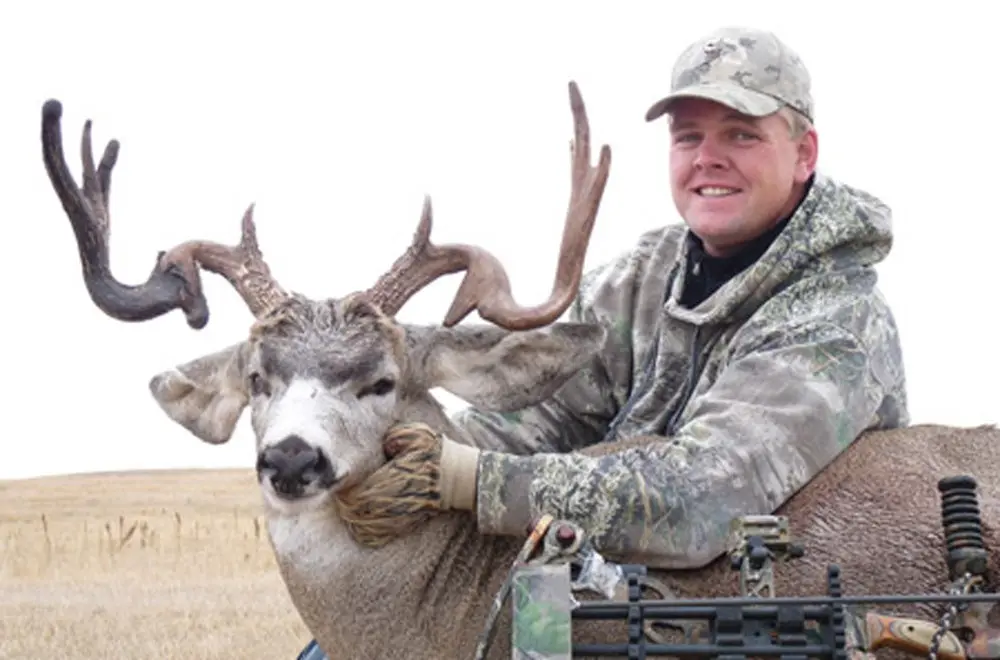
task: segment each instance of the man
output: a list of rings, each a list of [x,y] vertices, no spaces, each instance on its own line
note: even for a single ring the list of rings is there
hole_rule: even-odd
[[[821,470],[864,430],[908,424],[905,377],[896,324],[876,285],[875,267],[892,247],[891,212],[879,199],[816,172],[818,142],[809,74],[799,57],[771,32],[726,27],[687,46],[673,68],[670,93],[647,110],[647,122],[666,117],[670,142],[670,180],[674,203],[685,223],[645,233],[631,251],[586,275],[570,318],[607,324],[613,331],[605,350],[548,401],[513,414],[499,415],[467,408],[455,420],[495,450],[478,450],[438,437],[439,483],[427,496],[426,510],[469,509],[482,533],[521,535],[542,512],[579,522],[604,554],[661,568],[698,568],[723,554],[730,521],[740,515],[772,512]],[[369,484],[384,498],[392,473],[417,460],[404,450],[368,479],[354,499],[373,516],[382,508],[365,506],[364,491]],[[299,658],[324,658],[313,642]]]
[[[887,256],[892,246],[891,211],[877,198],[816,172],[818,141],[808,72],[798,56],[770,32],[729,28],[708,35],[684,49],[673,69],[670,93],[648,109],[647,121],[665,119],[670,139],[670,181],[675,206],[685,223],[645,233],[629,253],[587,274],[572,312],[573,319],[605,323],[613,330],[605,350],[549,400],[511,415],[465,409],[455,419],[494,450],[477,450],[440,437],[440,481],[427,500],[427,509],[464,509],[476,516],[481,533],[521,535],[542,512],[581,523],[603,553],[662,568],[701,568],[722,554],[730,520],[739,515],[772,512],[828,464],[864,430],[908,424],[904,369],[895,320],[876,286],[874,266]],[[369,484],[407,466],[405,450],[371,477]]]

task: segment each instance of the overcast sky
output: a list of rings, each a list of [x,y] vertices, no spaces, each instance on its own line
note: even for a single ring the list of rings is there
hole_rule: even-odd
[[[83,287],[73,234],[43,170],[39,139],[41,105],[52,96],[64,104],[64,139],[72,170],[79,174],[79,130],[92,117],[97,151],[113,136],[123,143],[112,191],[112,268],[119,279],[134,284],[147,278],[157,251],[193,237],[235,242],[245,206],[256,201],[259,240],[273,271],[285,286],[315,296],[336,296],[367,286],[408,245],[426,192],[435,206],[434,241],[482,243],[506,263],[516,298],[529,303],[545,299],[551,284],[568,194],[571,123],[566,82],[578,80],[591,118],[593,140],[613,146],[613,167],[587,259],[592,266],[628,247],[645,230],[677,220],[667,186],[668,141],[664,123],[646,124],[643,112],[666,91],[673,59],[687,43],[721,24],[747,24],[774,30],[804,58],[813,76],[822,170],[882,197],[894,210],[896,246],[879,273],[901,326],[914,421],[965,425],[1000,421],[996,344],[998,188],[994,26],[974,3],[937,3],[934,10],[886,9],[888,3],[515,1],[488,3],[423,1],[412,3],[194,3],[21,3],[0,18],[0,54],[4,80],[0,119],[7,239],[2,275],[6,294],[4,409],[6,451],[0,478],[71,472],[163,467],[252,466],[255,456],[246,417],[229,446],[207,446],[167,419],[146,390],[150,375],[242,339],[251,318],[234,292],[217,276],[205,277],[213,318],[200,333],[189,329],[178,311],[142,325],[113,321],[94,308]],[[442,319],[459,280],[452,275],[417,296],[399,316],[406,321],[436,322]]]

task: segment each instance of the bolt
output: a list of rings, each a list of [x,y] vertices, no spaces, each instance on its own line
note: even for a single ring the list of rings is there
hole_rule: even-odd
[[[562,524],[556,531],[556,540],[562,548],[567,548],[575,542],[576,538],[576,532],[570,525]]]

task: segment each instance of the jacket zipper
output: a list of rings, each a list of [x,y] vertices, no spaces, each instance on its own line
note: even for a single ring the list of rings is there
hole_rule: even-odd
[[[700,359],[701,353],[699,349],[698,343],[701,327],[695,327],[691,346],[691,350],[688,373],[687,373],[682,395],[676,406],[674,411],[666,427],[666,436],[674,436],[677,430],[677,426],[681,413],[687,404],[692,394],[701,371]]]
[[[662,318],[637,383],[632,389],[625,403],[611,421],[601,442],[610,441],[635,406],[639,395],[645,392],[650,381],[655,375],[655,364],[662,335],[662,327],[664,322]],[[665,435],[670,436],[675,434],[678,421],[682,411],[689,401],[702,370],[698,341],[701,328],[696,326],[693,334],[689,367],[681,398],[665,429]],[[692,270],[696,275],[701,268],[701,259],[694,259]],[[663,298],[664,305],[669,294],[670,285],[668,280]]]

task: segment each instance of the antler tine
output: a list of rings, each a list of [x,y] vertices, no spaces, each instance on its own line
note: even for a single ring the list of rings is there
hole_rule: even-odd
[[[532,329],[552,323],[567,309],[576,295],[581,280],[585,255],[610,169],[611,150],[602,144],[598,166],[590,165],[590,131],[584,103],[576,82],[570,81],[569,90],[575,137],[571,147],[571,194],[564,227],[554,285],[548,300],[534,307],[523,307],[513,299],[507,274],[496,257],[481,247],[457,244],[434,246],[429,239],[431,220],[430,199],[426,198],[420,223],[410,247],[375,284],[367,293],[389,315],[395,314],[410,297],[442,275],[465,269],[466,274],[444,321],[446,327],[457,324],[475,309],[483,319],[510,330]]]
[[[251,202],[243,215],[240,241],[236,246],[223,245],[209,241],[191,241],[180,244],[168,252],[161,255],[160,263],[163,268],[178,268],[186,281],[195,285],[196,290],[201,291],[199,267],[224,277],[240,295],[254,316],[258,319],[289,296],[272,276],[259,248],[256,235],[256,228],[253,218],[254,206]]]
[[[198,329],[204,327],[208,319],[208,304],[199,291],[187,291],[185,281],[176,274],[155,267],[144,284],[136,286],[124,285],[112,276],[109,264],[109,245],[110,229],[108,207],[111,173],[117,160],[119,145],[117,140],[110,141],[106,147],[99,167],[95,172],[91,147],[91,121],[85,121],[81,142],[83,169],[83,188],[78,187],[70,173],[63,153],[61,129],[62,104],[56,100],[49,100],[43,105],[41,138],[44,164],[49,178],[74,231],[86,289],[95,305],[112,318],[125,321],[145,321],[162,315],[176,308],[182,309],[190,327]]]
[[[440,248],[432,244],[429,239],[432,225],[432,206],[430,196],[425,196],[420,220],[409,247],[376,282],[366,293],[367,297],[385,313],[391,316],[396,314],[405,302],[426,285],[443,275],[459,271],[467,267],[466,261],[458,251]]]
[[[244,218],[244,237],[239,246],[230,248],[207,242],[186,243],[160,255],[146,282],[139,285],[127,285],[118,281],[110,271],[109,250],[110,232],[109,197],[112,171],[117,161],[120,145],[117,140],[111,140],[106,147],[99,166],[95,168],[91,142],[91,120],[85,122],[81,139],[82,187],[77,186],[70,172],[63,153],[61,127],[62,103],[52,98],[43,105],[41,135],[43,160],[48,176],[74,231],[85,284],[92,301],[105,314],[118,320],[134,322],[150,320],[175,309],[182,309],[190,328],[201,329],[208,323],[209,311],[195,263],[199,262],[206,269],[225,276],[232,282],[241,282],[244,288],[236,287],[253,310],[259,310],[283,293],[271,279],[256,244],[252,219],[252,206]]]

